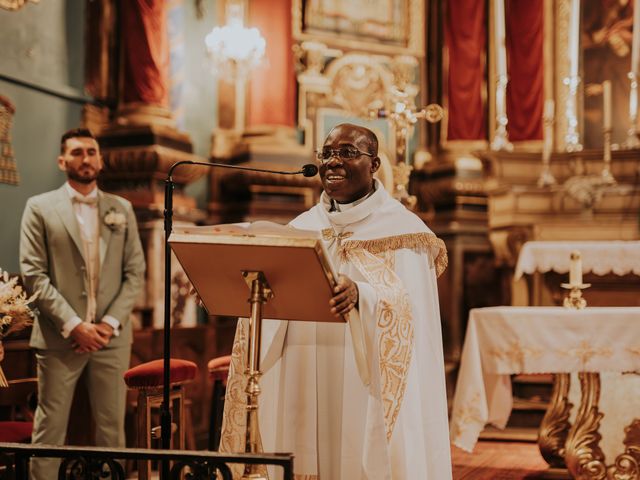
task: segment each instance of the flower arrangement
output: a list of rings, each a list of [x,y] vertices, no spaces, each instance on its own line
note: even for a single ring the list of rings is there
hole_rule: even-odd
[[[126,225],[127,220],[125,215],[112,207],[106,213],[103,220],[106,225],[112,230],[119,230],[123,229]]]
[[[17,285],[18,277],[10,278],[8,272],[0,270],[0,342],[3,337],[12,333],[17,332],[31,325],[37,312],[29,306],[37,297],[37,292],[29,298],[21,286]],[[0,387],[8,387],[8,382],[0,367]]]

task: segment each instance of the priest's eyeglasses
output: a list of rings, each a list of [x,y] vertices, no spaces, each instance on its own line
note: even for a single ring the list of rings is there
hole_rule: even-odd
[[[371,157],[375,157],[375,155],[371,153],[365,152],[356,148],[352,146],[342,146],[336,149],[328,148],[324,148],[321,150],[316,151],[316,156],[318,160],[322,163],[328,162],[331,158],[336,157],[342,160],[352,160],[362,155],[365,155]]]

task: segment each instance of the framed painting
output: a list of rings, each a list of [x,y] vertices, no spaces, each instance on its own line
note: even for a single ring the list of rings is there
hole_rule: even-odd
[[[424,0],[293,0],[293,36],[298,41],[319,41],[336,48],[370,51],[392,54],[407,54],[424,57],[424,35],[425,17]]]

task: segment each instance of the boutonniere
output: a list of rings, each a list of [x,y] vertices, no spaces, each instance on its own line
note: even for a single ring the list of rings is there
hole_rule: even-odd
[[[112,206],[107,212],[104,217],[104,223],[112,230],[121,230],[125,227],[126,223],[126,217],[123,213],[119,212],[114,208]]]

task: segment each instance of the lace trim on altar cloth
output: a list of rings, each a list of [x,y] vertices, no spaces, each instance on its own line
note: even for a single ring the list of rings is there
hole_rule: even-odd
[[[640,276],[640,241],[531,241],[525,243],[520,252],[514,275],[515,280],[519,279],[523,274],[532,274],[537,271],[543,273],[553,271],[561,274],[568,273],[570,266],[570,256],[572,251],[576,250],[581,253],[582,270],[584,274],[591,272],[600,276],[612,273],[620,276],[632,273]]]
[[[438,278],[448,266],[448,257],[445,242],[432,233],[421,232],[419,233],[405,234],[369,240],[345,240],[340,248],[340,254],[346,259],[349,251],[361,249],[365,250],[374,255],[378,255],[384,252],[396,250],[404,248],[413,250],[417,252],[424,252],[428,254],[436,271]]]

